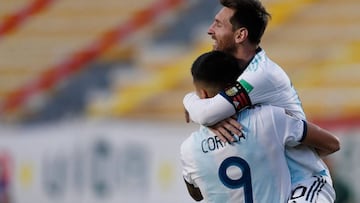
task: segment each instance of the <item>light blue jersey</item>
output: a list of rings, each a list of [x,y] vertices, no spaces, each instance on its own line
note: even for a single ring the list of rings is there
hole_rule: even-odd
[[[268,58],[263,50],[257,53],[244,72],[239,78],[239,82],[244,86],[248,93],[249,97],[253,104],[269,104],[285,108],[288,111],[296,117],[305,120],[305,115],[303,111],[302,106],[296,91],[292,85],[287,75],[278,65]],[[303,145],[300,145],[296,147],[286,147],[286,156],[291,176],[292,188],[293,188],[292,197],[297,200],[298,203],[305,202],[317,202],[318,196],[314,194],[314,198],[300,201],[301,197],[294,193],[294,190],[299,187],[306,188],[306,192],[304,189],[304,197],[306,197],[308,192],[318,194],[320,198],[323,192],[325,194],[330,194],[327,201],[323,201],[320,203],[333,202],[335,197],[335,196],[330,173],[326,165],[314,150],[307,146]],[[317,192],[310,189],[317,186],[312,186],[314,183],[314,176],[325,180],[322,187],[318,186]],[[314,185],[322,185],[316,183]]]
[[[292,113],[297,117],[301,119],[305,119],[305,116],[300,99],[289,78],[282,68],[280,67],[269,58],[266,55],[265,51],[261,50],[253,58],[248,66],[245,70],[240,76],[238,80],[244,87],[248,93],[250,99],[252,104],[268,104],[284,108],[288,110]]]
[[[205,127],[201,127],[199,131],[194,132],[189,138],[184,141],[181,147],[181,158],[183,166],[183,176],[187,182],[199,187],[206,202],[220,203],[278,203],[287,202],[290,194],[291,187],[290,176],[284,151],[286,146],[293,146],[298,145],[303,136],[305,123],[304,122],[286,114],[284,109],[270,106],[261,106],[241,112],[238,119],[244,128],[244,136],[239,138],[234,144],[223,144],[220,139]]]

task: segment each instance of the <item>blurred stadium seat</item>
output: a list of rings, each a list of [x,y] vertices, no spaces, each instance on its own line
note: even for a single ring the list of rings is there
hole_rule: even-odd
[[[108,32],[135,16],[141,25],[141,12],[151,5],[155,4],[155,0],[145,0],[128,2],[115,0],[97,1],[82,0],[78,1],[60,0],[53,2],[50,7],[35,15],[26,17],[30,18],[14,31],[9,33],[1,38],[0,51],[0,88],[0,99],[3,100],[11,96],[11,93],[20,89],[43,76],[48,74],[50,78],[44,80],[53,80],[54,74],[46,73],[47,69],[62,63],[72,57],[88,57],[86,54],[93,54],[91,49],[104,49],[96,46],[105,46],[108,41],[113,40],[115,34],[120,34],[115,32]],[[123,60],[131,56],[131,48],[125,42],[117,47],[117,53],[121,54],[118,60]],[[32,4],[37,2],[23,2],[17,4],[17,8],[7,11],[8,15],[13,15]],[[75,55],[87,46],[90,51],[86,53],[82,52],[79,56]],[[93,42],[104,39],[103,44]],[[108,58],[112,55],[108,54],[103,58]],[[4,0],[1,4],[7,4]],[[169,2],[180,2],[178,1],[166,1]],[[128,30],[132,32],[133,27]],[[92,43],[96,47],[91,47]],[[159,7],[164,5],[157,4]]]
[[[106,31],[130,17],[134,12],[147,6],[152,0],[146,0],[129,2],[112,0],[100,1],[78,0],[80,1],[57,0],[50,7],[37,15],[32,17],[15,32],[11,33],[2,39],[0,49],[1,62],[0,66],[2,71],[1,78],[2,95],[12,89],[20,86],[54,63],[58,62],[93,41]],[[17,5],[20,9],[30,1],[20,1]],[[8,1],[3,2],[5,3],[0,3],[6,5]]]
[[[188,71],[192,61],[198,55],[206,50],[211,50],[211,41],[206,34],[206,30],[219,7],[217,1],[211,2],[204,0],[197,1],[184,1],[188,4],[181,10],[177,10],[153,23],[140,32],[133,33],[131,38],[123,42],[115,44],[96,59],[97,69],[108,67],[107,73],[94,75],[83,82],[89,84],[98,75],[102,75],[102,80],[107,80],[107,86],[99,88],[81,97],[84,101],[76,114],[101,118],[112,117],[166,119],[182,120],[182,98],[185,92],[192,90],[190,75]],[[298,90],[308,117],[315,120],[356,117],[359,113],[360,95],[356,93],[360,87],[359,78],[360,74],[357,67],[360,62],[357,52],[360,48],[360,29],[358,25],[360,18],[358,1],[354,0],[337,1],[333,0],[296,0],[292,1],[278,0],[268,0],[263,2],[272,14],[272,20],[264,37],[262,44],[270,57],[283,66]],[[47,67],[62,60],[97,39],[106,31],[135,15],[137,11],[156,2],[151,0],[129,2],[112,0],[96,1],[83,0],[79,1],[57,0],[49,8],[34,16],[18,30],[0,40],[0,99],[3,100],[8,93],[36,77]],[[64,85],[67,89],[53,91],[50,100],[40,105],[43,110],[38,112],[45,112],[67,99],[55,99],[64,97],[66,91],[77,87],[86,88],[86,84],[71,86]],[[89,68],[76,75],[90,74],[93,69]],[[20,1],[14,7],[24,5],[26,1]],[[61,112],[67,111],[61,107]]]
[[[13,12],[17,11],[17,10],[25,5],[30,1],[26,0],[10,0],[12,1],[1,0],[0,3],[1,3],[0,10],[0,17],[1,21],[2,21],[8,17],[9,15],[13,14]]]
[[[268,32],[264,39],[264,47],[268,49],[268,53],[273,59],[281,64],[289,74],[300,95],[305,110],[309,119],[318,120],[340,120],[343,118],[355,118],[359,123],[360,101],[360,94],[357,93],[360,87],[360,82],[355,78],[359,78],[360,74],[358,67],[360,63],[360,55],[353,55],[360,47],[359,41],[360,31],[359,27],[357,23],[360,19],[360,15],[357,11],[360,7],[359,1],[349,0],[343,1],[325,0],[323,1],[315,1],[300,10],[293,15],[277,29]]]

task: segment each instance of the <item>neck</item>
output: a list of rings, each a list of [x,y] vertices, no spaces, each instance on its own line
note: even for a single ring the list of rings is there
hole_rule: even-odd
[[[239,60],[239,65],[242,67],[247,66],[254,56],[256,55],[258,46],[241,46],[237,48],[237,51],[236,51],[234,56]]]

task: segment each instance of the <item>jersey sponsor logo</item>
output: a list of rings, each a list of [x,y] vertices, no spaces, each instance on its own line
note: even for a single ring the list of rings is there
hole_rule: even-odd
[[[253,86],[248,83],[248,82],[243,79],[242,78],[239,82],[246,91],[248,93],[249,93],[253,90]]]
[[[313,176],[317,179],[314,181],[313,181],[312,185],[309,187],[302,185],[300,185],[293,190],[290,198],[291,202],[291,203],[302,202],[306,202],[313,203],[317,202],[317,198],[322,189],[327,182],[325,178],[321,176]]]

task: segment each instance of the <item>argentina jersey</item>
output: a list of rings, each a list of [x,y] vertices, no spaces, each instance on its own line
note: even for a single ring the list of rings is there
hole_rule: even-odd
[[[266,56],[265,50],[260,50],[255,56],[241,76],[239,77],[239,81],[246,90],[250,99],[253,104],[269,104],[287,109],[289,113],[296,117],[304,120],[306,119],[305,114],[302,108],[301,102],[296,91],[285,72],[279,66]],[[320,158],[314,150],[307,146],[300,145],[296,147],[286,147],[286,155],[291,176],[293,186],[295,186],[299,183],[304,182],[309,178],[319,175],[327,176],[331,180],[329,171],[325,163]]]
[[[245,70],[238,79],[240,83],[246,90],[250,99],[252,104],[272,104],[270,105],[281,107],[289,110],[299,118],[301,119],[305,119],[305,115],[303,111],[301,102],[295,89],[291,83],[290,79],[281,67],[280,67],[270,59],[266,55],[265,51],[261,50],[255,55],[253,59]]]
[[[189,138],[185,140],[181,146],[181,157],[183,168],[183,175],[185,180],[189,183],[199,187],[206,202],[223,203],[241,202],[246,203],[277,203],[286,202],[289,197],[291,188],[290,175],[284,152],[285,145],[297,145],[302,136],[304,122],[284,115],[284,110],[280,108],[268,106],[263,106],[252,109],[247,109],[240,113],[238,121],[243,125],[244,137],[239,137],[235,143],[227,144],[222,143],[219,138],[205,127],[201,127],[199,131],[193,133]]]

